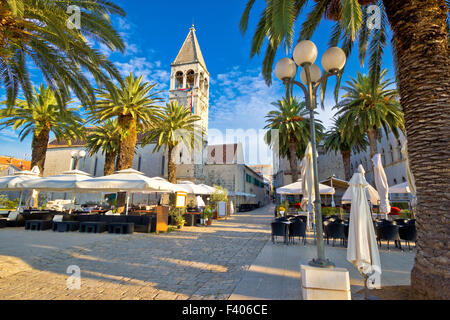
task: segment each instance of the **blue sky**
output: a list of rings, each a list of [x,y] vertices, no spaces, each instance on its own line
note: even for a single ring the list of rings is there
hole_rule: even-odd
[[[270,103],[281,98],[284,93],[281,83],[275,79],[272,87],[267,87],[260,74],[262,57],[249,58],[251,38],[264,2],[260,0],[254,10],[249,24],[250,30],[244,37],[239,31],[238,24],[246,3],[244,0],[213,1],[208,0],[186,1],[175,0],[163,1],[122,0],[117,2],[127,11],[127,18],[114,19],[114,24],[127,42],[127,50],[124,54],[105,52],[125,75],[131,71],[137,74],[142,74],[149,81],[158,82],[160,90],[167,90],[169,86],[170,67],[191,27],[194,22],[201,49],[211,76],[210,129],[218,129],[224,132],[227,129],[261,130],[265,124],[264,116],[273,108]],[[20,143],[12,130],[2,130],[0,134],[1,154],[31,158],[31,138]],[[311,40],[315,42],[319,51],[319,58],[326,51],[332,23],[323,21]],[[334,80],[330,80],[327,94],[325,111],[320,111],[320,118],[326,127],[330,126],[333,113],[334,100],[333,96]],[[366,72],[365,68],[361,67],[355,50],[348,60],[344,81],[356,75],[357,71]],[[390,70],[389,76],[393,78],[392,65],[392,56],[389,48],[384,57],[385,67]],[[262,160],[249,159],[249,164],[270,161],[269,153],[265,152]],[[32,81],[37,85],[43,81],[37,72]],[[280,50],[277,59],[285,57],[286,53]],[[296,89],[295,94],[301,97],[301,92]]]

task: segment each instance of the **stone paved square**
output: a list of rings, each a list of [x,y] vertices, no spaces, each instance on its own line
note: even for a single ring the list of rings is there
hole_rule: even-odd
[[[269,223],[273,216],[273,207],[269,206],[249,213],[239,213],[225,220],[215,221],[211,227],[185,227],[180,231],[157,235],[151,234],[116,235],[106,234],[54,233],[50,231],[40,232],[25,231],[21,228],[0,229],[0,299],[35,299],[39,300],[80,299],[122,299],[126,300],[141,299],[145,300],[206,299],[228,299],[238,283],[270,238],[270,227]],[[67,281],[70,276],[67,272],[68,266],[78,266],[81,271],[81,289],[72,291],[67,288]]]

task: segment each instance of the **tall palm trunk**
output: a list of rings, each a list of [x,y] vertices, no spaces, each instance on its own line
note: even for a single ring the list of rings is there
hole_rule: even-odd
[[[173,155],[174,147],[169,145],[168,150],[168,179],[170,183],[172,183],[176,184],[177,182],[177,167],[175,162],[173,158]]]
[[[122,115],[118,117],[118,123],[120,128],[124,134],[119,143],[118,151],[117,168],[118,171],[132,168],[134,159],[135,149],[137,141],[137,123],[132,115]],[[126,193],[119,193],[117,200],[117,206],[120,208],[125,206],[126,202]]]
[[[134,159],[135,149],[137,141],[137,124],[135,119],[130,115],[122,115],[118,117],[118,122],[120,129],[124,132],[124,136],[120,139],[118,150],[118,171],[132,168]]]
[[[116,153],[114,152],[106,152],[105,156],[104,173],[105,176],[114,174],[115,169]]]
[[[450,159],[449,137],[450,109],[450,62],[446,23],[446,17],[448,10],[445,0],[383,0],[394,35],[394,42],[397,58],[399,84],[401,103],[404,109],[410,162],[413,173],[416,179],[418,200],[417,217],[418,244],[414,267],[411,274],[411,281],[414,297],[425,299],[450,299],[450,275],[449,268],[450,264],[449,237],[448,233],[450,217],[449,211],[450,201],[448,190]]]
[[[290,167],[292,178],[292,182],[294,183],[298,181],[299,180],[298,169],[298,165],[296,149],[296,144],[295,140],[291,138],[290,140],[289,147],[289,157]]]
[[[369,129],[367,133],[368,135],[369,144],[370,152],[370,159],[374,159],[373,158],[377,153],[378,155],[378,130],[376,129]],[[366,168],[366,170],[372,169],[371,170],[374,175],[375,169],[373,161],[370,160],[372,167],[370,168]],[[374,180],[374,176],[373,174],[373,178]]]
[[[32,142],[32,160],[31,167],[38,166],[41,176],[43,176],[44,172],[46,156],[49,141],[50,129],[46,129],[42,129],[38,135],[34,134]]]
[[[351,151],[347,150],[341,150],[341,154],[342,156],[345,174],[345,177],[346,181],[350,181],[351,177]]]

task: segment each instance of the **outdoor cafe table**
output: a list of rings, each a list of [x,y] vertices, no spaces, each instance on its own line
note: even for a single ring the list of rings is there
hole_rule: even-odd
[[[289,231],[289,227],[292,223],[292,222],[288,220],[289,221],[280,221],[281,223],[285,225],[286,230],[285,235],[285,244],[288,245],[289,243],[288,244]]]

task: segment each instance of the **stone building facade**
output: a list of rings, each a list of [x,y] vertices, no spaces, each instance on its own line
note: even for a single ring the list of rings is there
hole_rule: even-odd
[[[378,145],[378,151],[381,155],[384,168],[390,187],[407,181],[406,168],[406,159],[402,156],[401,149],[406,140],[405,136],[401,132],[399,138],[396,138],[392,132],[386,133],[382,130]],[[325,152],[323,145],[319,144],[318,151],[319,181],[325,180],[334,175],[339,179],[345,180],[345,173],[341,154],[333,152]],[[359,153],[352,153],[351,158],[351,174],[353,175],[361,163],[366,171],[366,178],[369,183],[375,186],[369,148],[363,152]],[[291,183],[292,181],[288,159],[279,159],[279,168],[274,174],[274,186],[277,188]],[[391,200],[405,201],[409,199],[409,195],[391,195]]]
[[[174,151],[175,162],[177,163],[177,180],[182,181],[190,181],[212,185],[216,184],[225,187],[232,193],[242,193],[255,194],[256,198],[238,198],[236,202],[263,204],[267,203],[269,199],[263,177],[245,165],[243,152],[241,144],[207,146],[191,151],[186,150],[180,147]],[[208,137],[208,130],[210,78],[196,35],[196,29],[192,27],[175,60],[171,66],[169,101],[183,105],[201,118],[198,125],[204,132],[206,142]],[[76,141],[69,145],[52,140],[49,144],[46,160],[44,176],[50,176],[74,169],[74,161],[71,155],[73,151],[85,150],[85,141]],[[142,139],[141,135],[138,139],[133,169],[140,171],[151,177],[168,177],[168,160],[166,152],[154,152],[155,145],[140,146]],[[104,157],[100,152],[92,156],[87,156],[79,161],[78,169],[94,176],[104,176]],[[68,194],[53,194],[52,197],[68,197]],[[85,201],[87,196],[81,196],[80,201]]]

